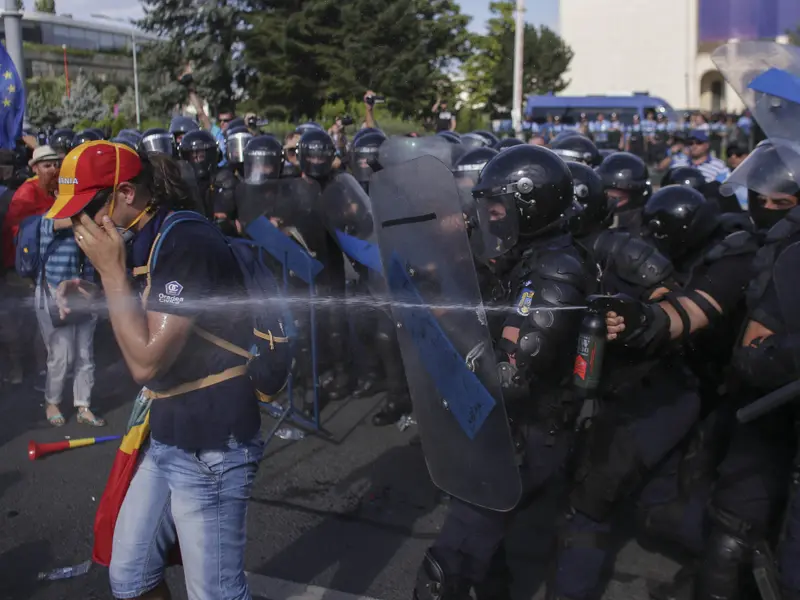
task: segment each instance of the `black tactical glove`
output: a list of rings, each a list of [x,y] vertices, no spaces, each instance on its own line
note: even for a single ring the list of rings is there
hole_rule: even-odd
[[[617,341],[628,347],[651,351],[670,339],[669,328],[670,320],[667,314],[656,304],[646,303],[636,300],[624,294],[617,294],[608,296],[594,295],[587,299],[589,309],[597,311],[604,315],[608,312],[613,312],[624,318],[625,330],[617,335]]]

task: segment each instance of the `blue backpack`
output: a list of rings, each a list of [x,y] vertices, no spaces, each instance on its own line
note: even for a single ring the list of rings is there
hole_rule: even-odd
[[[204,378],[165,392],[149,392],[153,398],[168,397],[207,387],[246,374],[252,381],[257,398],[263,402],[270,402],[273,396],[281,391],[287,383],[291,364],[291,353],[289,339],[285,332],[286,305],[281,301],[281,293],[272,273],[264,261],[263,250],[251,242],[243,239],[226,237],[214,224],[198,213],[190,211],[179,211],[169,215],[165,220],[153,245],[147,266],[133,270],[135,275],[148,275],[148,290],[150,286],[150,274],[155,267],[163,240],[172,228],[179,223],[186,222],[202,223],[225,240],[241,269],[253,325],[253,336],[249,349],[242,348],[203,329],[195,326],[194,332],[207,341],[246,360],[245,364]]]
[[[21,223],[17,234],[15,237],[15,270],[21,277],[30,278],[36,278],[39,272],[43,262],[40,252],[40,229],[43,215],[36,215],[24,219]]]

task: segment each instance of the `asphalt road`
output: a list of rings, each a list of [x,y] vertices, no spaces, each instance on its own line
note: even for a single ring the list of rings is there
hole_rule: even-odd
[[[293,598],[348,600],[364,597],[386,600],[410,599],[418,564],[442,522],[447,503],[430,483],[419,446],[414,443],[415,427],[402,432],[396,427],[374,429],[368,419],[381,401],[378,397],[366,400],[349,400],[327,407],[324,424],[333,435],[329,442],[312,436],[297,442],[273,441],[259,473],[249,510],[247,565],[255,598],[274,600]],[[27,441],[45,442],[100,434],[97,430],[77,424],[71,411],[65,428],[53,429],[45,423],[42,397],[27,384],[0,389],[0,599],[47,600],[110,598],[106,570],[96,566],[85,575],[55,582],[37,582],[37,573],[82,562],[91,556],[93,516],[117,447],[113,443],[78,449],[31,462],[27,458]],[[520,515],[506,545],[515,579],[514,595],[518,600],[542,596],[555,515],[552,498],[545,498]],[[623,536],[616,566],[605,597],[617,599],[645,599],[648,582],[668,580],[678,566],[670,560],[647,551]],[[100,354],[94,407],[109,420],[103,435],[123,433],[136,388],[121,365],[107,366],[117,357],[110,351]],[[169,576],[176,598],[185,598],[180,571],[175,568]]]

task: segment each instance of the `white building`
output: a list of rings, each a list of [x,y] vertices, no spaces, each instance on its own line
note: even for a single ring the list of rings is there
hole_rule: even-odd
[[[575,53],[567,77],[571,81],[563,95],[626,94],[645,92],[663,98],[677,109],[690,109],[740,111],[743,106],[738,96],[724,81],[710,59],[711,52],[729,38],[745,38],[764,37],[764,30],[751,31],[741,8],[732,9],[731,0],[560,0],[560,34]],[[776,34],[795,27],[798,23],[779,23],[790,19],[784,11],[772,26]],[[754,0],[748,11],[784,0]]]

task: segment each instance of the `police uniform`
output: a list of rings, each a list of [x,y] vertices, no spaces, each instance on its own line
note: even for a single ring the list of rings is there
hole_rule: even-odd
[[[645,132],[642,123],[632,123],[626,127],[625,131],[629,152],[643,158],[645,154],[646,143],[645,142]]]
[[[589,130],[593,140],[599,149],[604,149],[609,147],[609,137],[608,132],[612,129],[609,123],[605,121],[596,121],[589,123]]]

